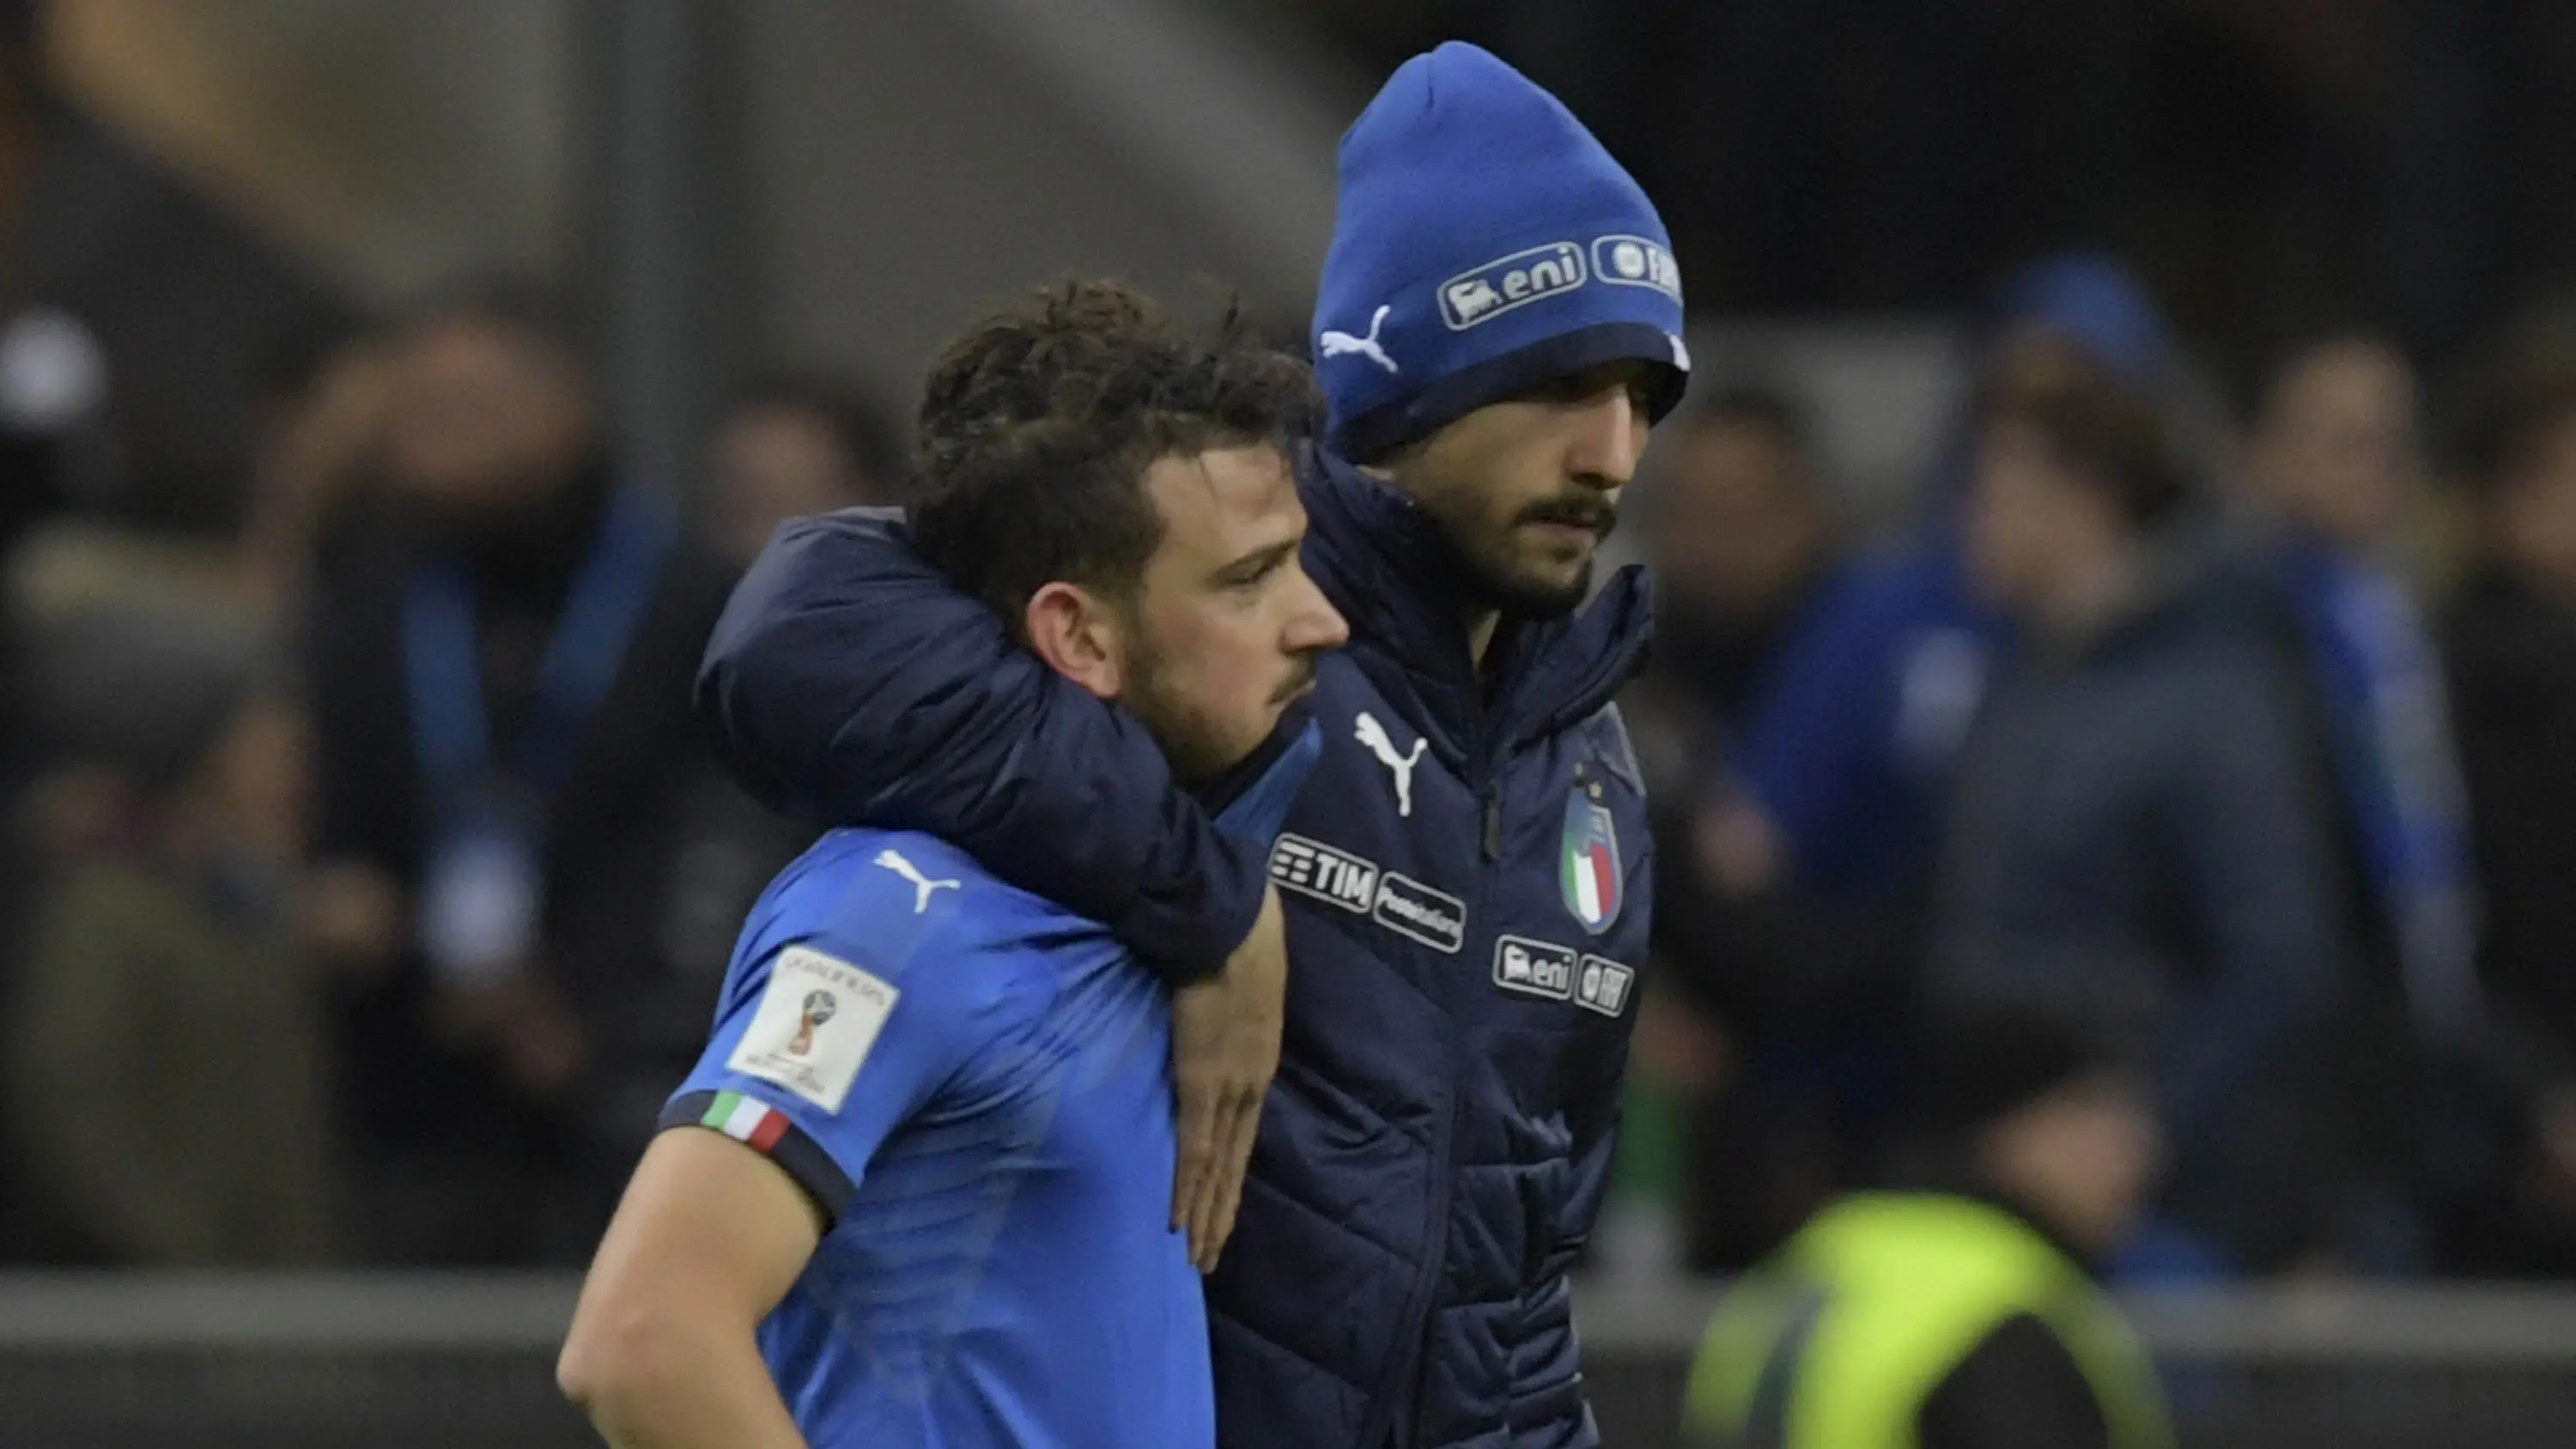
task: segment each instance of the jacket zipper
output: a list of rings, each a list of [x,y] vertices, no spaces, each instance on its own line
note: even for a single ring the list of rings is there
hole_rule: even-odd
[[[1419,1315],[1413,1327],[1413,1353],[1409,1371],[1415,1393],[1405,1393],[1403,1384],[1387,1383],[1360,1436],[1362,1446],[1389,1444],[1401,1449],[1424,1441],[1419,1387],[1432,1367],[1432,1334],[1439,1284],[1446,1272],[1451,1206],[1457,1172],[1456,1145],[1466,1100],[1466,1076],[1457,1063],[1464,1046],[1454,1048],[1450,1066],[1451,1112],[1441,1157],[1441,1172],[1430,1215],[1426,1262],[1412,1289],[1408,1307],[1418,1307]],[[1480,855],[1487,866],[1500,861],[1503,823],[1499,765],[1478,730],[1480,753],[1476,756],[1477,794],[1482,804]],[[1469,904],[1470,919],[1488,906],[1490,875],[1480,870]],[[1398,1409],[1407,1399],[1412,1401],[1398,1434]]]
[[[1420,1387],[1432,1366],[1432,1331],[1440,1280],[1445,1275],[1449,1216],[1455,1176],[1455,1143],[1463,1110],[1463,1094],[1453,1093],[1452,1107],[1441,1157],[1443,1169],[1433,1200],[1425,1261],[1409,1294],[1406,1317],[1411,1321],[1412,1353],[1379,1389],[1358,1443],[1402,1449],[1422,1441]]]
[[[1456,1174],[1456,1143],[1465,1105],[1464,1074],[1456,1063],[1463,1046],[1453,1045],[1449,1071],[1451,1110],[1437,1159],[1440,1169],[1427,1220],[1424,1261],[1409,1292],[1405,1317],[1410,1321],[1412,1355],[1378,1387],[1358,1444],[1399,1449],[1422,1441],[1420,1386],[1431,1367],[1432,1333],[1439,1284],[1446,1270],[1450,1209]],[[1469,919],[1486,904],[1487,893],[1482,871],[1469,903]],[[1494,787],[1489,780],[1480,784],[1480,794],[1491,801]]]

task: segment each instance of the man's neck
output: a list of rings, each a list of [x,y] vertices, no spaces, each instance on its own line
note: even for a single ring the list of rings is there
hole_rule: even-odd
[[[1491,608],[1469,607],[1463,616],[1470,653],[1471,665],[1482,679],[1491,646],[1499,631],[1500,612]],[[1406,491],[1399,470],[1387,464],[1353,464],[1357,472],[1399,491]]]
[[[1489,609],[1471,609],[1467,615],[1467,632],[1472,662],[1481,676],[1493,641],[1498,634],[1500,615],[1498,611]]]

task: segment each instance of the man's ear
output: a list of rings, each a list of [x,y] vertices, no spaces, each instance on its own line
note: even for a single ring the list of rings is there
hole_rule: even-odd
[[[1117,609],[1077,585],[1059,581],[1044,584],[1031,598],[1024,612],[1024,624],[1033,649],[1050,667],[1103,699],[1118,699],[1123,688],[1124,631]]]

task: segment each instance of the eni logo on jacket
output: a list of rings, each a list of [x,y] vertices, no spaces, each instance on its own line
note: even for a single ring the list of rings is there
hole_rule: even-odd
[[[1591,799],[1579,785],[1568,793],[1561,843],[1561,884],[1566,908],[1590,934],[1599,935],[1618,917],[1624,894],[1622,868],[1611,810]]]

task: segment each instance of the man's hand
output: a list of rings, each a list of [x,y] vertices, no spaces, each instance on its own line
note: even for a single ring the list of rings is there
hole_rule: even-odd
[[[1287,965],[1282,908],[1275,887],[1268,887],[1253,930],[1216,975],[1175,991],[1171,1017],[1179,1147],[1172,1224],[1189,1232],[1192,1262],[1204,1273],[1212,1271],[1232,1230],[1265,1097],[1280,1058]]]
[[[388,970],[401,951],[408,922],[408,906],[402,886],[384,869],[358,860],[323,861],[307,869],[301,880],[298,923],[303,944],[326,963],[355,977],[372,977]]]

